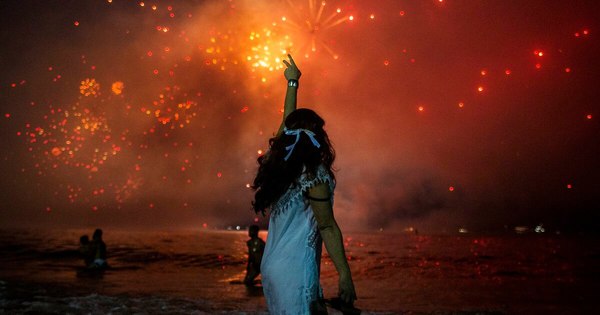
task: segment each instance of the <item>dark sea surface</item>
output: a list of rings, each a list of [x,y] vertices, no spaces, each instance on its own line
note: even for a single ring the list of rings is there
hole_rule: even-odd
[[[78,275],[82,262],[77,253],[79,236],[92,233],[88,230],[0,230],[0,314],[267,314],[261,287],[249,289],[244,286],[230,283],[244,278],[247,232],[206,230],[166,232],[157,231],[136,232],[106,229],[103,236],[108,248],[110,269],[102,275]],[[600,314],[600,242],[596,239],[561,235],[447,236],[410,235],[372,232],[368,233],[345,233],[346,247],[359,299],[355,306],[364,310],[363,314]],[[337,275],[331,261],[324,256],[321,279],[326,297],[334,297],[337,289]],[[342,314],[331,309],[329,314]],[[261,233],[261,238],[266,239],[266,233]]]

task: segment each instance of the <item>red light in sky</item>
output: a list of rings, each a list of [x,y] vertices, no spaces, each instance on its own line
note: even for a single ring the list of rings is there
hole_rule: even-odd
[[[419,106],[418,109],[419,111],[423,112],[424,111],[424,107],[423,106]]]
[[[450,192],[453,192],[454,191],[454,187],[452,186],[451,186],[448,188]]]
[[[399,14],[400,16],[404,16],[405,15],[405,11],[400,11]]]
[[[79,21],[74,21],[74,25],[77,26],[79,26]]]
[[[505,72],[506,75],[510,75],[511,74],[511,70],[510,69],[506,69]]]
[[[479,91],[477,92],[483,92],[484,91],[484,87],[482,86],[478,86],[477,90]]]
[[[536,69],[541,69],[542,67],[543,66],[539,63],[538,62],[535,66]]]
[[[462,108],[464,107],[464,102],[459,102],[458,105],[461,109]]]
[[[572,189],[572,185],[571,184],[567,184],[566,188],[567,186],[567,189]]]
[[[221,178],[222,177],[222,173],[220,172],[218,172],[217,175],[218,178]]]
[[[566,69],[565,67],[565,72],[568,73],[572,72],[571,71],[571,69],[567,67]]]
[[[590,120],[594,117],[590,114],[589,114],[585,117],[589,120]]]

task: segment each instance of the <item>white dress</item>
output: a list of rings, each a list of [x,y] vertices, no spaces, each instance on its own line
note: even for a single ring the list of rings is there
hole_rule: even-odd
[[[324,166],[319,165],[315,179],[308,179],[306,172],[300,176],[295,187],[290,187],[287,191],[271,208],[267,240],[261,267],[263,289],[268,308],[271,314],[310,314],[310,304],[323,296],[319,281],[319,274],[322,244],[312,209],[306,195],[308,189],[320,183],[328,183],[330,187],[332,204],[335,184]]]

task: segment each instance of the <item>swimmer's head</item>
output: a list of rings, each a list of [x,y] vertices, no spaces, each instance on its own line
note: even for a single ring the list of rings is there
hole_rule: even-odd
[[[256,225],[251,225],[249,228],[248,235],[251,237],[258,237],[259,227]]]

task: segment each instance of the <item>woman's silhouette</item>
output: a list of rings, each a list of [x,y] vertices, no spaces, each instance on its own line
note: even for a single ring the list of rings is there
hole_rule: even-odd
[[[351,305],[356,298],[354,286],[344,250],[341,232],[334,218],[332,207],[335,179],[332,167],[335,155],[327,134],[323,128],[325,121],[310,109],[296,109],[296,102],[298,83],[301,73],[290,55],[288,61],[283,61],[286,66],[284,75],[288,82],[285,99],[283,121],[275,137],[269,139],[270,147],[267,153],[258,159],[259,167],[253,187],[256,191],[253,206],[255,211],[264,213],[268,208],[271,216],[266,246],[261,266],[263,287],[269,311],[274,314],[308,314],[327,310],[319,303],[322,299],[322,290],[319,283],[319,270],[323,240],[327,250],[339,274],[339,295],[341,300]]]

